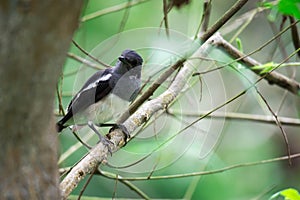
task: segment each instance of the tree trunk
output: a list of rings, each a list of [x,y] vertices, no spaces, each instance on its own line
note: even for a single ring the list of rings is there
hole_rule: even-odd
[[[53,109],[55,86],[65,59],[66,52],[69,47],[72,35],[77,26],[82,1],[63,0],[65,1],[54,0],[44,1],[22,0],[12,1],[11,0],[0,1],[0,148],[0,172],[1,176],[0,187],[0,199],[60,199],[58,179],[57,160],[57,135],[54,128]]]

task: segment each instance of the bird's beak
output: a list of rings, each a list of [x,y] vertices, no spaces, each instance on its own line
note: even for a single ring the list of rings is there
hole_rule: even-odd
[[[121,55],[118,59],[124,64],[125,64],[126,68],[129,70],[132,66],[131,65],[124,56]]]
[[[121,62],[126,63],[127,63],[125,57],[124,56],[121,56],[118,58]]]

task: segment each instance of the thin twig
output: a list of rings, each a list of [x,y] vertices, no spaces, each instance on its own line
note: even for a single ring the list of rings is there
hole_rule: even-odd
[[[81,18],[81,22],[85,22],[96,18],[101,16],[115,12],[131,7],[138,5],[146,2],[150,0],[130,0],[130,1],[114,6],[101,10],[95,12],[87,15]]]
[[[242,14],[233,19],[230,19],[233,21],[229,21],[226,25],[227,26],[222,27],[222,30],[218,31],[222,33],[222,35],[226,35],[230,33],[235,33],[238,28],[249,21],[249,15],[251,19],[252,15],[254,17],[258,14],[262,12],[268,8],[261,7],[257,7]]]
[[[138,195],[144,199],[149,199],[151,198],[147,195],[141,190],[136,186],[129,181],[127,180],[125,180],[121,177],[123,176],[118,175],[114,175],[114,176],[113,180],[114,179],[121,182],[122,183],[128,187],[132,190],[136,192]],[[96,174],[101,174],[105,177],[110,178],[105,175],[105,173],[104,175],[102,170],[98,169],[96,172]]]
[[[80,136],[78,135],[76,131],[72,130],[72,128],[70,128],[70,129],[72,133],[79,142],[84,146],[89,149],[93,148],[92,147],[82,140]]]
[[[258,12],[254,12],[249,16],[247,16],[247,18],[241,26],[241,27],[238,28],[238,30],[236,30],[234,34],[229,41],[229,43],[231,43],[245,30],[252,21],[256,15],[257,13]]]
[[[211,12],[211,0],[205,0],[203,6],[204,13],[203,14],[202,19],[201,32],[203,33],[207,31],[209,23]]]
[[[58,165],[62,164],[68,157],[69,159],[69,156],[75,153],[78,149],[82,147],[82,143],[78,141],[79,142],[77,142],[71,146],[66,150],[65,150],[63,154],[61,155],[60,156],[57,163],[58,163]],[[94,133],[90,132],[84,136],[82,140],[85,141],[89,141],[94,135]]]
[[[248,114],[244,113],[226,112],[214,112],[209,115],[210,117],[218,119],[218,118],[222,119],[231,120],[241,120],[257,122],[262,123],[272,124],[276,124],[276,121],[275,121],[273,116],[269,115],[264,115]],[[186,116],[187,117],[199,117],[207,113],[208,111],[188,112],[178,111],[171,109],[167,110],[170,114]],[[278,117],[278,119],[282,125],[296,126],[300,126],[300,119],[295,118],[283,117]]]
[[[125,11],[122,18],[119,28],[118,32],[120,33],[124,30],[126,23],[128,20],[130,12],[130,6],[129,6],[131,3],[131,1],[128,1],[127,4],[127,8],[126,6]]]
[[[95,169],[90,175],[88,178],[88,179],[84,185],[78,196],[78,200],[80,200],[84,192],[89,184],[97,169],[96,167]]]
[[[205,118],[213,113],[218,110],[225,106],[234,101],[245,94],[249,89],[253,87],[253,85],[243,91],[239,93],[225,102],[214,108],[198,118],[198,119],[195,120],[191,123],[182,129],[176,134],[178,134],[183,132],[197,123],[201,120]]]
[[[299,49],[300,47],[300,42],[299,33],[297,27],[295,23],[295,21],[294,17],[290,16],[289,15],[290,23],[293,24],[291,28],[291,34],[293,43],[295,50]],[[298,52],[298,56],[300,59],[300,52]]]
[[[122,180],[121,178],[120,182],[121,182],[132,190],[136,192],[138,195],[144,199],[148,200],[151,199],[148,195],[147,195],[141,190],[136,186],[129,181],[125,180]]]
[[[88,66],[89,67],[90,67],[97,70],[103,69],[103,68],[96,64],[90,61],[79,56],[69,52],[67,55],[68,55],[68,57],[73,59]],[[79,70],[76,70],[76,74],[78,71]]]
[[[235,68],[232,68],[241,75],[248,83],[252,85],[256,92],[260,97],[263,101],[266,106],[273,116],[275,120],[276,124],[279,128],[283,136],[285,142],[288,155],[289,156],[291,155],[290,148],[286,132],[285,131],[282,126],[282,125],[278,119],[278,117],[271,107],[267,101],[258,89],[255,84],[252,83],[246,75],[245,75],[239,70]],[[291,166],[291,161],[289,158],[289,163]],[[255,82],[258,83],[258,81]]]
[[[196,33],[194,39],[195,39],[200,35],[207,31],[208,26],[211,12],[211,0],[205,0],[203,3],[203,12],[200,23],[196,31]],[[200,34],[199,32],[200,30]]]
[[[59,109],[58,113],[62,113],[63,117],[65,114],[65,113],[62,102],[62,92],[61,94],[62,90],[61,92],[61,86],[60,88],[57,82],[57,84],[56,90],[58,101],[58,105]]]
[[[265,75],[259,78],[255,83],[251,83],[251,85],[243,91],[232,98],[219,106],[213,109],[205,115],[204,115],[200,117],[194,121],[192,123],[181,130],[178,132],[180,133],[192,126],[213,112],[223,107],[232,101],[238,98],[244,94],[253,87],[256,88],[256,84],[262,80],[263,79],[264,79],[267,74],[265,74]],[[287,145],[288,156],[290,157],[290,150],[286,134],[283,128],[276,115],[272,110],[266,101],[260,93],[256,90],[261,96],[261,97],[267,106],[270,111],[273,115],[275,117],[276,123],[279,127],[284,137],[286,145]],[[297,53],[295,52],[294,52],[290,57]],[[288,60],[289,58],[289,57],[285,59]],[[286,61],[284,60],[282,63],[283,63]],[[278,67],[281,65],[279,64],[277,67]],[[291,161],[290,159],[289,161]]]
[[[254,69],[251,67],[260,65],[262,64],[253,59],[249,57],[247,57],[232,45],[225,40],[221,36],[216,39],[214,44],[217,46],[222,48],[230,55],[235,59],[239,60],[241,62],[251,70],[255,73],[261,77],[262,77],[267,80],[270,84],[275,84],[287,90],[296,95],[300,95],[300,83],[281,74],[277,72],[273,71],[269,73],[265,74],[262,74],[262,69]],[[280,65],[279,63],[278,68]]]
[[[274,48],[273,46],[274,50],[270,53],[270,58],[267,60],[273,60],[273,58],[275,54],[276,50],[280,49],[279,50],[283,58],[287,57],[288,54],[287,53],[284,47],[284,45],[282,41],[280,35],[277,39],[276,37],[276,43],[274,43]],[[267,20],[267,21],[270,26],[274,36],[278,31],[276,26],[275,23],[276,22],[273,22],[269,20]],[[264,12],[265,17],[267,18],[266,13]]]
[[[209,38],[216,32],[237,12],[249,1],[247,0],[238,0],[221,18],[210,28],[202,35],[200,37],[201,40],[205,41]]]
[[[287,135],[282,125],[278,119],[278,117],[274,111],[272,109],[267,101],[259,91],[259,90],[256,89],[256,91],[264,102],[268,109],[271,113],[275,119],[276,123],[280,130],[283,136],[285,144],[286,144],[287,154],[288,152],[288,157],[290,158],[290,157],[291,153],[289,144],[288,140]],[[292,165],[291,160],[291,159],[289,159],[289,163],[291,165]]]
[[[168,7],[167,0],[163,0],[163,10],[164,16],[163,20],[164,22],[166,33],[166,34],[169,38],[169,32],[168,17]]]
[[[237,49],[232,45],[225,40],[220,34],[221,33],[215,33],[219,36],[215,42],[216,45],[222,47],[224,51],[228,54],[233,57],[234,60],[219,67],[210,70],[209,72],[215,71],[226,67],[236,62],[240,62],[245,63],[247,67],[262,65],[257,61],[256,61],[249,57],[250,56],[260,51],[291,28],[291,26],[297,24],[300,20],[299,20],[294,23],[289,25],[289,26],[282,30],[270,39],[257,48],[251,52],[247,54],[244,54]],[[199,73],[194,73],[194,76],[202,74],[207,72],[201,72]],[[261,70],[258,70],[257,74],[260,74]]]
[[[79,45],[76,41],[72,40],[72,43],[81,51],[87,56],[98,63],[107,68],[111,67],[110,66],[110,65],[107,64],[98,59],[93,56]]]
[[[112,199],[115,199],[116,198],[116,194],[118,182],[118,174],[116,174],[115,182],[114,189],[112,197]]]
[[[253,162],[244,163],[232,165],[223,168],[212,170],[196,172],[182,174],[166,175],[159,176],[155,176],[147,177],[149,176],[141,177],[123,177],[118,180],[123,179],[129,181],[134,181],[155,180],[159,180],[183,178],[197,176],[208,175],[220,173],[231,170],[244,167],[247,167],[260,165],[267,164],[275,162],[287,160],[291,158],[292,159],[296,159],[300,157],[300,153],[296,153],[291,155],[290,158],[287,156],[280,157]],[[108,178],[114,179],[115,177],[114,175],[109,172],[106,172],[102,171],[101,174],[106,176]]]

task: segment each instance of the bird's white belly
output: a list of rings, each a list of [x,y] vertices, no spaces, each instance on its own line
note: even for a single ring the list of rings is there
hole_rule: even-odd
[[[84,112],[80,113],[78,113],[74,116],[75,124],[85,124],[89,121],[91,121],[97,124],[102,124],[107,122],[113,119],[113,120],[117,120],[118,117],[124,112],[125,112],[129,105],[129,102],[124,100],[117,96],[113,94],[109,94],[108,96],[98,102],[94,104],[89,106]]]

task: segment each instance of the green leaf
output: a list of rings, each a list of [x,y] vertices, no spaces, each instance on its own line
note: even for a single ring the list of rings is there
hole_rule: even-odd
[[[292,188],[287,189],[283,190],[280,192],[280,196],[281,194],[284,198],[285,196],[285,200],[300,200],[300,196],[297,190]]]
[[[262,65],[254,66],[253,65],[252,69],[257,70],[261,70],[260,73],[260,74],[264,74],[269,72],[273,70],[273,69],[277,67],[277,64],[273,62],[270,62]]]
[[[297,190],[292,188],[289,188],[278,192],[273,195],[272,195],[270,199],[274,199],[280,196],[284,197],[284,200],[300,200],[300,195]]]
[[[239,51],[243,52],[243,46],[242,42],[240,38],[236,38],[236,41],[237,47],[239,50]]]
[[[294,16],[295,18],[300,19],[300,0],[280,0],[278,6],[279,11],[283,14],[288,15]]]
[[[263,4],[262,2],[260,6],[266,8],[270,9],[274,7],[274,4],[270,2],[263,2]]]

